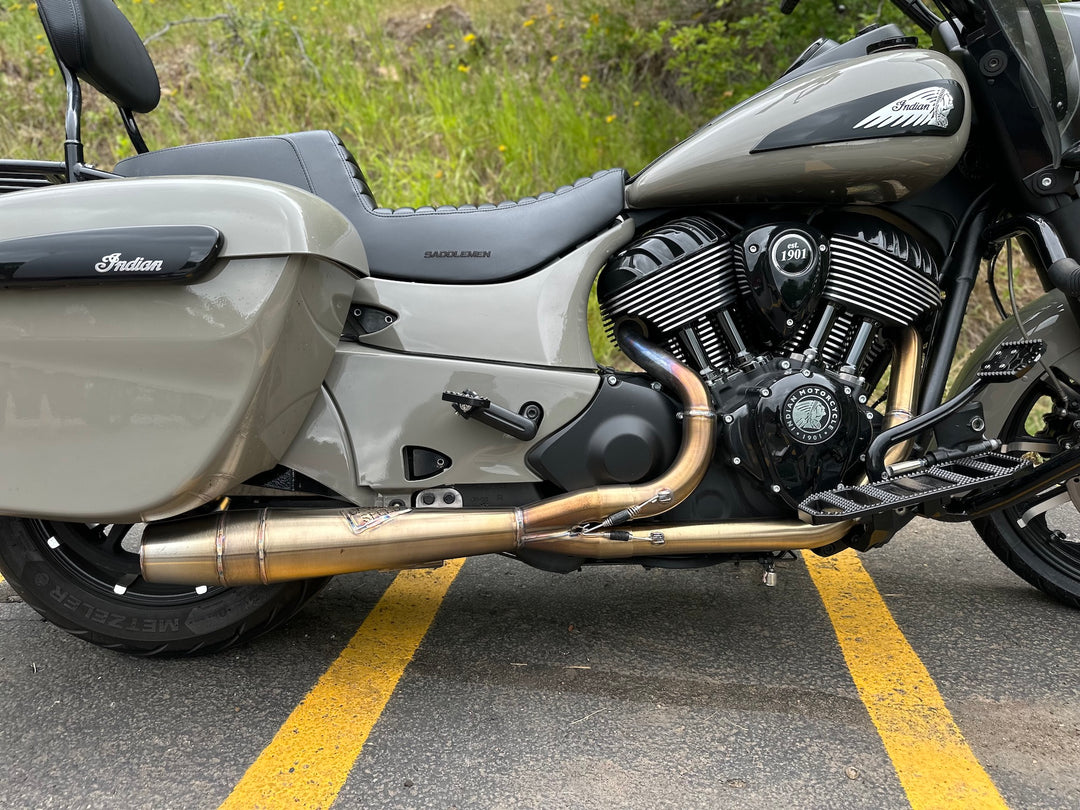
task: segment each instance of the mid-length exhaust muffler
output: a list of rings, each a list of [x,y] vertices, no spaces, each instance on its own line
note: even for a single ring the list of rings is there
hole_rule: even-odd
[[[638,365],[679,393],[682,404],[683,444],[672,467],[655,481],[640,485],[606,486],[562,495],[522,508],[494,510],[394,510],[366,508],[303,510],[268,509],[255,512],[222,512],[211,516],[148,526],[143,536],[141,555],[143,575],[148,581],[181,584],[260,584],[370,570],[400,568],[443,559],[513,551],[526,547],[591,558],[628,558],[640,556],[740,552],[822,547],[840,538],[851,528],[851,522],[815,527],[795,521],[754,521],[683,526],[649,526],[647,536],[607,531],[612,527],[660,514],[684,500],[702,480],[713,454],[716,422],[705,387],[694,372],[643,339],[633,327],[622,327],[618,334],[620,346]],[[893,369],[894,377],[912,376],[918,368],[917,345],[914,360],[903,350]],[[913,402],[890,402],[891,410],[911,409]],[[909,384],[892,390],[915,391]]]

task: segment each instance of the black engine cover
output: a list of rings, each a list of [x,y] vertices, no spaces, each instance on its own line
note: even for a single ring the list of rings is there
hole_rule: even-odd
[[[875,412],[858,402],[852,388],[831,374],[812,366],[777,360],[742,377],[738,382],[719,393],[723,428],[721,446],[728,462],[759,481],[764,483],[787,504],[795,506],[808,494],[842,484],[844,474],[864,455],[873,435]]]
[[[681,444],[681,430],[676,417],[678,406],[674,400],[652,387],[644,375],[616,373],[606,375],[595,398],[577,419],[541,442],[528,453],[527,462],[541,477],[568,492],[598,485],[632,483],[645,480],[660,474],[674,462]]]

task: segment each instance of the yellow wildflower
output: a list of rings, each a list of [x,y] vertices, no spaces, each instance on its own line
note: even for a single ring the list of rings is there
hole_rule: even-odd
[[[463,73],[468,73],[470,70],[470,66],[463,64],[459,64],[457,70]]]
[[[47,48],[43,43],[42,45],[38,45],[36,51],[38,55],[42,55],[46,53]]]
[[[553,63],[557,61],[560,57],[556,54],[555,54],[550,57],[550,61]]]
[[[590,85],[591,79],[588,75],[584,74],[580,77],[580,88],[584,90]]]
[[[635,107],[639,107],[641,103],[640,100],[636,100],[633,102],[633,106]]]
[[[523,24],[523,27],[529,27],[535,24],[535,20],[534,18],[530,18],[526,20],[525,20]]]
[[[617,116],[616,114],[611,114],[607,116],[606,116],[605,120],[607,124],[611,124],[612,123],[616,120]]]
[[[500,144],[498,147],[498,151],[501,152],[506,152],[507,148],[504,144]]]
[[[434,179],[442,179],[444,175],[443,169],[442,171],[441,169],[436,171],[434,175]]]
[[[476,40],[477,36],[471,32],[464,35],[463,40],[465,43],[470,44]]]
[[[600,22],[600,17],[598,13],[593,13],[590,17],[590,25],[598,25]]]
[[[284,0],[279,0],[278,4],[277,5],[277,11],[283,11],[285,6]]]

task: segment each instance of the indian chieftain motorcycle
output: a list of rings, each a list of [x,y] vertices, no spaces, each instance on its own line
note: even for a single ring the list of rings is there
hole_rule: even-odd
[[[769,580],[776,557],[795,548],[824,554],[880,547],[914,517],[972,522],[987,544],[1016,574],[1065,603],[1080,606],[1080,537],[1068,534],[1080,500],[1080,123],[1080,8],[1035,0],[942,0],[943,19],[918,0],[894,1],[934,42],[930,51],[892,24],[865,29],[848,42],[819,39],[772,86],[722,115],[631,178],[617,168],[511,204],[381,209],[349,150],[325,130],[148,150],[134,117],[157,106],[159,80],[141,40],[111,0],[38,0],[38,11],[68,90],[64,161],[0,161],[0,514],[0,571],[26,602],[54,623],[94,643],[138,654],[188,654],[222,649],[284,622],[333,575],[499,553],[556,573],[605,562],[681,568],[759,559]],[[1015,237],[1032,259],[1048,294],[1004,322],[968,362],[948,399],[943,396],[966,306],[982,261]],[[106,173],[85,164],[79,124],[83,84],[115,102],[137,153]],[[596,368],[585,315],[594,279],[608,333],[643,372]]]

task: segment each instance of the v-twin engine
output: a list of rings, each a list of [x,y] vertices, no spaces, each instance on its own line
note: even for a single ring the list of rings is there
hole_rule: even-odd
[[[629,319],[701,375],[709,388],[721,418],[717,457],[790,506],[811,492],[839,485],[860,464],[880,418],[869,406],[868,396],[888,361],[891,336],[896,329],[919,323],[940,306],[939,271],[929,252],[900,229],[868,215],[848,214],[823,222],[776,222],[743,229],[701,216],[680,218],[653,230],[611,259],[601,274],[597,288],[601,309],[610,332]]]

